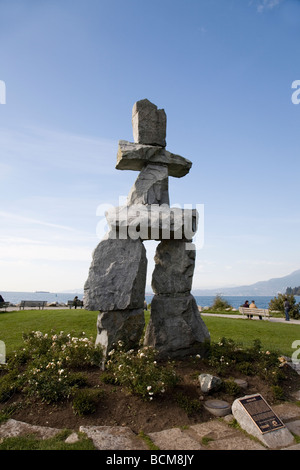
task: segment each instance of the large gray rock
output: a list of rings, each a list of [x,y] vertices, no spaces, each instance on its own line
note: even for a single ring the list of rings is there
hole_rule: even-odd
[[[144,341],[144,346],[151,346],[158,350],[160,358],[178,358],[190,355],[203,353],[204,345],[203,343],[211,337],[205,324],[200,316],[196,302],[192,295],[172,296],[155,295],[151,304],[151,313],[150,320],[147,326]]]
[[[132,110],[132,121],[134,142],[139,143],[157,145],[164,147],[166,146],[166,112],[162,109],[158,109],[157,106],[152,103],[146,98],[135,103]]]
[[[104,357],[112,350],[114,346],[119,340],[122,341],[126,349],[133,349],[138,347],[145,326],[144,309],[140,308],[141,309],[135,309],[129,310],[102,312],[98,315],[97,326],[97,333],[96,344],[102,345]]]
[[[141,171],[146,163],[151,163],[164,164],[168,166],[168,172],[169,176],[178,177],[183,177],[188,173],[192,165],[191,161],[181,156],[173,154],[163,148],[164,147],[150,145],[138,144],[120,140],[118,149],[116,169],[123,170],[128,170]]]
[[[154,259],[155,261],[155,268],[152,277],[152,289],[155,294],[177,294],[191,292],[195,262],[195,250],[186,249],[186,243],[181,240],[163,240],[157,247]]]
[[[105,451],[110,450],[130,451],[143,450],[148,450],[146,443],[135,434],[129,427],[121,426],[80,426],[79,431],[86,434],[88,438],[92,439],[94,445],[96,449]],[[114,460],[115,454],[109,454],[106,458],[106,463],[110,461],[108,459]]]
[[[139,204],[165,204],[169,205],[168,180],[168,169],[167,165],[148,164],[142,169],[131,190],[128,196],[128,205]]]
[[[84,287],[84,307],[89,310],[111,311],[142,308],[144,304],[147,263],[146,255],[146,251],[140,239],[134,240],[128,238],[124,240],[107,238],[101,241],[93,253],[93,259],[90,268],[88,278]]]
[[[21,421],[13,420],[15,419],[10,419],[4,423],[0,427],[0,443],[3,438],[7,438],[21,436],[25,436],[31,434],[35,435],[38,438],[43,439],[48,439],[53,437],[62,430],[58,428],[49,428],[51,427],[32,425]]]

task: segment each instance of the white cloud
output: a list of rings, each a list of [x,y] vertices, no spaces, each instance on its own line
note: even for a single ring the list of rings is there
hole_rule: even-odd
[[[74,229],[70,227],[57,224],[55,224],[32,218],[22,216],[18,214],[10,213],[4,211],[0,211],[0,217],[3,218],[11,219],[15,221],[23,223],[27,223],[37,225],[43,225],[41,226],[56,228],[64,230],[73,231]]]
[[[37,260],[60,261],[91,261],[91,252],[90,248],[86,248],[74,245],[70,247],[64,246],[60,246],[37,243],[35,240],[33,244],[21,242],[17,243],[15,242],[8,244],[0,244],[0,259],[3,260]]]
[[[257,7],[257,11],[260,13],[264,12],[266,10],[271,10],[275,7],[279,5],[283,0],[260,0],[258,5]]]
[[[2,128],[0,131],[0,152],[2,159],[6,159],[14,165],[19,162],[25,169],[27,165],[33,166],[33,170],[46,165],[49,169],[57,168],[69,171],[70,175],[74,170],[84,173],[111,174],[115,171],[114,167],[111,163],[115,161],[117,150],[117,142],[111,141],[107,139],[95,138],[83,135],[77,135],[66,132],[61,132],[30,126],[21,129],[13,128],[14,129]]]

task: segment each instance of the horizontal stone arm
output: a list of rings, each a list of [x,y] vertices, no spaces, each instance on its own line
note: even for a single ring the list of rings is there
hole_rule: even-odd
[[[105,214],[110,230],[110,237],[124,239],[128,238],[147,240],[177,239],[178,240],[192,240],[198,228],[198,221],[199,215],[197,209],[190,209],[170,208],[167,204],[159,205],[149,205],[137,204],[130,206],[123,206],[110,209]]]
[[[139,171],[143,169],[146,164],[150,163],[159,165],[162,164],[168,166],[168,175],[179,178],[185,176],[189,171],[192,165],[191,161],[181,156],[169,152],[162,147],[158,146],[139,144],[132,143],[120,139],[118,148],[116,169],[123,170],[130,170]]]

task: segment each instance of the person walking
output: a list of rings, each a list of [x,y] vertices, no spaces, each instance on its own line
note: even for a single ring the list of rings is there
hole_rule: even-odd
[[[284,304],[285,319],[286,321],[290,321],[289,312],[291,307],[287,297],[285,297]]]

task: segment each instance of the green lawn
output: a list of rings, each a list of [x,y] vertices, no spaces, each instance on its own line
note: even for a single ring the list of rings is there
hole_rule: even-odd
[[[22,345],[22,333],[34,330],[38,330],[44,333],[54,330],[57,332],[62,331],[76,335],[83,331],[89,336],[96,337],[96,324],[98,312],[93,312],[82,309],[56,309],[51,310],[29,310],[10,312],[4,312],[0,313],[0,340],[5,342],[7,355]],[[247,346],[252,344],[254,339],[259,339],[266,350],[277,350],[286,355],[290,356],[294,351],[291,346],[294,340],[300,340],[300,325],[274,323],[268,321],[264,321],[240,319],[231,319],[219,317],[202,317],[210,332],[212,341],[216,342],[223,337],[230,338]],[[149,312],[146,312],[146,322],[149,318]]]
[[[93,312],[82,309],[55,309],[51,310],[25,310],[10,312],[0,313],[0,340],[5,342],[7,355],[19,347],[23,345],[22,332],[39,331],[45,333],[49,333],[52,329],[57,332],[62,331],[76,335],[84,331],[89,338],[91,336],[96,337],[96,325],[98,312]]]
[[[292,349],[292,343],[296,340],[300,340],[300,325],[296,325],[285,323],[280,323],[270,322],[266,320],[261,321],[257,320],[238,319],[234,319],[215,317],[202,317],[209,330],[213,341],[217,341],[223,337],[230,338],[247,346],[252,345],[255,339],[259,339],[262,345],[265,350],[277,350],[290,357],[295,350],[296,349]]]

